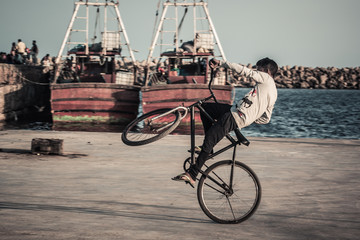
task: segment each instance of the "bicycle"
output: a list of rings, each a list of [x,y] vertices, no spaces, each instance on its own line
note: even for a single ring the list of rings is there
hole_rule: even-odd
[[[243,163],[235,160],[236,156],[236,149],[237,145],[242,145],[249,146],[250,142],[246,138],[238,129],[235,130],[236,140],[230,133],[225,136],[230,142],[230,144],[209,155],[208,159],[213,158],[226,151],[233,148],[232,160],[223,160],[215,163],[210,166],[204,165],[206,169],[199,172],[201,176],[198,180],[197,196],[200,207],[207,216],[215,222],[228,224],[233,223],[239,223],[247,219],[252,216],[258,207],[261,199],[261,186],[258,178],[253,170]],[[200,100],[187,107],[181,106],[171,109],[165,108],[152,111],[139,117],[126,126],[122,135],[122,141],[126,144],[132,146],[144,145],[160,139],[172,132],[187,115],[190,111],[190,119],[191,156],[184,161],[183,167],[185,171],[195,162],[195,108],[199,109],[205,116],[214,122],[214,121],[201,105],[211,100],[217,103],[216,98],[211,88],[214,74],[212,71],[208,87],[210,92],[210,96]]]

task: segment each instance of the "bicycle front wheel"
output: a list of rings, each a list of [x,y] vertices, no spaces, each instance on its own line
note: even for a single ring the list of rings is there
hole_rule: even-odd
[[[260,183],[256,175],[249,167],[242,163],[237,161],[235,163],[233,171],[232,170],[233,162],[230,160],[224,160],[211,165],[206,171],[199,181],[197,193],[199,203],[204,213],[215,222],[228,224],[239,223],[249,218],[256,210],[259,205],[261,197],[261,188]]]
[[[147,144],[155,141],[160,139],[170,133],[179,125],[181,118],[179,111],[169,111],[172,109],[164,109],[166,108],[152,111],[141,116],[136,119],[126,126],[123,132],[122,137],[122,141],[126,144],[132,146],[137,146]]]

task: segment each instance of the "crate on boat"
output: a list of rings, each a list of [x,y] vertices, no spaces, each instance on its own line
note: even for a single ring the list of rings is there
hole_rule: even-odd
[[[116,73],[116,84],[133,85],[134,83],[134,74],[132,72],[118,71]]]
[[[215,48],[214,47],[213,34],[205,33],[197,33],[196,36],[196,47],[198,52],[201,48],[201,50],[206,52],[211,51]]]
[[[120,50],[120,33],[118,32],[106,31],[108,32],[102,32],[102,42],[101,44],[103,49],[107,49],[105,50],[110,51]]]

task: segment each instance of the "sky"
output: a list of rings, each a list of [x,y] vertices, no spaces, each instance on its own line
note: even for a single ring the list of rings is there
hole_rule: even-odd
[[[360,67],[360,0],[208,0],[208,8],[227,60],[233,62],[245,64],[255,64],[258,59],[265,57],[269,57],[275,60],[279,66],[332,67]],[[39,58],[49,53],[52,57],[57,55],[69,24],[74,8],[74,0],[0,0],[0,52],[10,52],[11,42],[16,42],[20,37],[27,46],[31,47],[32,40],[36,40],[40,51]],[[119,0],[119,10],[132,48],[136,50],[135,57],[138,61],[146,60],[151,43],[158,0]]]

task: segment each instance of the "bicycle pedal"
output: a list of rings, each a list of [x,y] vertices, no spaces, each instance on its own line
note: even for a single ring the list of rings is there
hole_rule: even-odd
[[[189,183],[191,182],[185,181],[186,184],[189,184],[192,188],[196,188],[192,185],[194,184]]]

